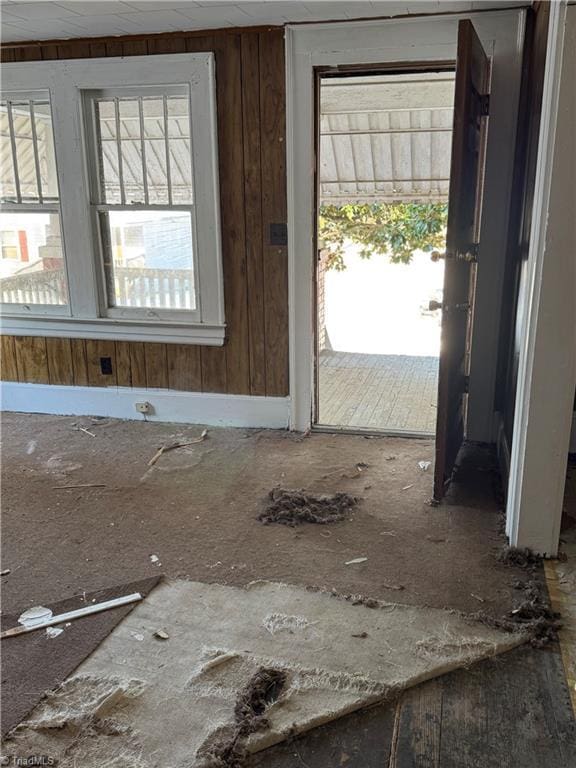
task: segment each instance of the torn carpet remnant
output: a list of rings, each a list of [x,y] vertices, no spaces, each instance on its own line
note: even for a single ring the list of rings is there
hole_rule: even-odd
[[[322,592],[268,582],[255,582],[244,588],[183,581],[162,584],[128,615],[55,695],[40,704],[25,724],[13,731],[4,748],[14,755],[50,754],[61,768],[114,766],[148,768],[162,765],[180,768],[239,768],[247,753],[261,750],[286,738],[353,711],[391,697],[407,687],[517,646],[526,639],[522,633],[506,633],[450,611],[380,602],[371,608]],[[88,684],[85,707],[79,709],[77,692]],[[161,625],[170,638],[160,644],[154,634]],[[59,728],[38,726],[58,723]]]
[[[346,493],[326,494],[315,494],[300,490],[292,490],[280,488],[276,488],[269,492],[269,501],[264,511],[257,518],[264,524],[276,523],[291,526],[295,526],[306,522],[316,524],[327,524],[345,520],[349,510],[358,503],[358,499]]]

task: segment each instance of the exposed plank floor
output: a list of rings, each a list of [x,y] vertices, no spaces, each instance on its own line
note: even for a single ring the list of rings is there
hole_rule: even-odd
[[[350,715],[315,729],[293,741],[276,746],[252,758],[249,768],[567,768],[576,764],[576,728],[559,651],[555,646],[549,649],[540,650],[524,647],[476,665],[468,670],[459,670],[423,684],[404,693],[399,700]]]
[[[320,355],[319,378],[319,424],[324,425],[382,430],[401,430],[433,435],[435,431],[438,369],[438,357],[363,354],[323,350]]]

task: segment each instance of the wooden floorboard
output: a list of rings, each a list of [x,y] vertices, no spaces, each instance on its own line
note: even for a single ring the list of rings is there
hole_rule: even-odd
[[[319,376],[319,412],[318,421],[320,425],[379,430],[404,430],[410,432],[434,434],[436,423],[436,408],[438,359],[431,357],[350,353],[323,350],[320,355]]]
[[[281,744],[251,758],[248,768],[569,768],[576,765],[576,726],[558,645],[544,649],[536,649],[526,646],[435,679],[407,691],[398,700],[343,717],[311,731],[288,743]]]

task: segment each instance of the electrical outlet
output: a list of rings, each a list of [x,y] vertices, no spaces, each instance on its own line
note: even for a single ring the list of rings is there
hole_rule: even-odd
[[[136,402],[135,405],[136,411],[143,414],[151,414],[154,410],[152,404],[146,401],[142,402]]]
[[[111,357],[100,357],[100,367],[102,375],[112,375],[113,371],[112,366],[112,361]]]

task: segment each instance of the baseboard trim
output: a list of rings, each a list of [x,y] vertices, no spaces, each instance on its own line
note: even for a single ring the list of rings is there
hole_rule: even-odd
[[[2,382],[0,386],[0,406],[3,411],[83,416],[99,416],[122,419],[143,420],[143,415],[136,412],[135,402],[148,401],[152,406],[154,411],[145,417],[149,421],[212,425],[210,426],[284,429],[288,428],[290,407],[289,397],[257,397],[240,395],[192,393],[160,389],[136,389],[120,387],[102,387],[66,386],[9,382]]]

